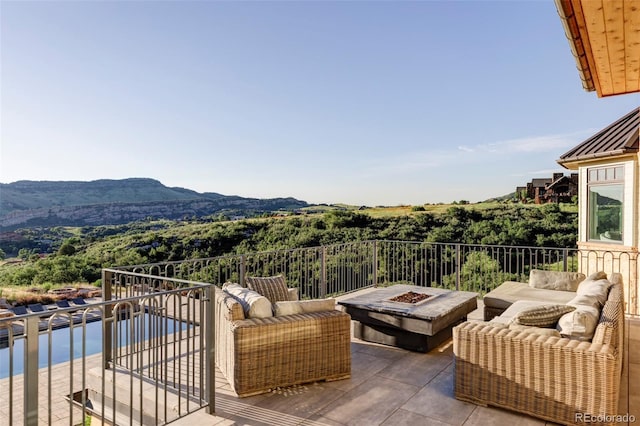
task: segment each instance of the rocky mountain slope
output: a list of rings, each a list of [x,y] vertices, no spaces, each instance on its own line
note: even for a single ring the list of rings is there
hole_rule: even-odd
[[[293,210],[308,206],[306,202],[291,198],[259,199],[228,196],[216,193],[199,193],[188,189],[167,187],[155,180],[144,178],[132,178],[119,180],[100,180],[88,182],[64,181],[20,181],[8,184],[0,184],[0,230],[31,226],[74,226],[119,224],[148,218],[181,219],[187,217],[200,217],[223,212],[234,215],[241,215],[282,210]]]

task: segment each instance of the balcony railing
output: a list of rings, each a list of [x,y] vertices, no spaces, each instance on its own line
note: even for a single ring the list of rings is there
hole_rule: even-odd
[[[316,247],[222,256],[211,258],[122,267],[117,270],[142,273],[159,277],[178,277],[184,279],[219,284],[229,281],[243,284],[246,276],[284,275],[289,286],[298,288],[302,298],[317,298],[340,294],[375,286],[382,286],[402,282],[417,285],[478,292],[481,296],[507,280],[527,282],[530,269],[565,271],[579,271],[588,275],[598,271],[623,273],[628,314],[640,315],[637,298],[637,253],[625,251],[582,250],[570,248],[495,246],[443,243],[384,241],[365,241]],[[148,284],[164,289],[160,280]]]
[[[122,424],[164,424],[204,406],[214,412],[213,385],[214,381],[213,312],[211,285],[232,281],[243,284],[247,276],[284,275],[289,286],[299,288],[300,298],[319,298],[342,294],[370,287],[403,283],[485,293],[507,280],[527,281],[530,269],[578,271],[588,274],[600,270],[623,273],[628,314],[638,315],[636,253],[621,251],[587,251],[575,249],[381,241],[364,241],[318,247],[223,256],[213,258],[121,267],[103,270],[103,300],[84,308],[65,308],[42,314],[32,314],[0,320],[0,374],[0,387],[0,414],[0,425],[17,423],[34,424],[64,420],[76,425],[91,416]],[[64,346],[68,361],[56,364],[60,346]],[[97,337],[100,347],[94,355],[90,353],[91,337]],[[93,320],[101,321],[94,331]]]

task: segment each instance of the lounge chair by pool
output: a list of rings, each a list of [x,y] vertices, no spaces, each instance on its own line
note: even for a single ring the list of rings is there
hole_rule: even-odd
[[[79,306],[89,305],[85,302],[84,298],[78,297],[80,298],[76,298],[72,299],[73,304]]]
[[[27,307],[22,305],[18,306],[16,306],[12,308],[8,309],[13,312],[14,312],[15,315],[24,315],[28,314]]]

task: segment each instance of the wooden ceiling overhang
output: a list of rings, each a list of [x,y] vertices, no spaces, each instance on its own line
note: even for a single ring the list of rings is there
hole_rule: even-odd
[[[640,92],[640,0],[555,0],[557,9],[562,21],[573,54],[575,58],[584,89],[588,91],[596,91],[599,97]]]

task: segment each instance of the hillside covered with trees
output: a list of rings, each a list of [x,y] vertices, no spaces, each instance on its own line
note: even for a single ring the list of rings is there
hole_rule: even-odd
[[[101,267],[119,266],[194,258],[213,257],[231,253],[242,253],[317,246],[344,242],[379,239],[392,240],[463,243],[467,244],[560,247],[575,247],[577,236],[577,211],[575,206],[550,204],[542,206],[528,205],[494,204],[488,206],[464,205],[449,207],[440,211],[425,211],[409,208],[387,215],[355,210],[333,210],[320,214],[248,219],[231,221],[141,221],[124,225],[70,228],[32,228],[16,230],[13,239],[2,239],[0,249],[11,256],[17,254],[24,261],[7,263],[0,267],[0,287],[11,285],[29,286],[81,282],[93,283],[99,280]]]

